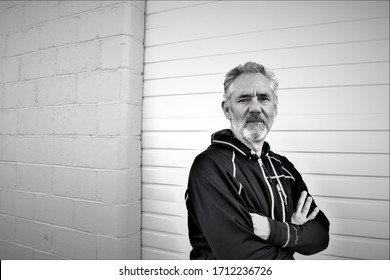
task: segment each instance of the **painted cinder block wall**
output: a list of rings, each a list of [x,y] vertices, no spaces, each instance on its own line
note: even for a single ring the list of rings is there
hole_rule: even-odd
[[[0,1],[0,259],[140,259],[141,176],[140,172],[141,148],[141,121],[144,23],[145,1]]]

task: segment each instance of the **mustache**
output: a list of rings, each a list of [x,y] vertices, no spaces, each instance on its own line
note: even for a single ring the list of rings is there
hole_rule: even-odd
[[[258,113],[252,113],[247,116],[245,121],[248,122],[262,122],[266,124],[267,123],[267,119],[264,117],[260,115],[262,114]]]

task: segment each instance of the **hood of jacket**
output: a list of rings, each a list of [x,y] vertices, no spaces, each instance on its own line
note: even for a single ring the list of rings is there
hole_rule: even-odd
[[[225,129],[216,132],[212,134],[211,139],[211,146],[221,146],[227,149],[234,150],[245,156],[254,158],[258,159],[258,157],[254,151],[243,143],[238,139],[234,136],[233,132],[229,129]],[[268,154],[270,150],[270,146],[265,140],[262,149],[261,158],[265,157]]]

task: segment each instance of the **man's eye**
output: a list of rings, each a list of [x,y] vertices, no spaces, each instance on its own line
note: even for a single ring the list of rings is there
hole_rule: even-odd
[[[238,99],[239,104],[240,103],[244,103],[249,101],[251,99],[249,98],[242,98]]]
[[[269,101],[270,99],[270,97],[266,95],[262,96],[260,96],[259,100],[264,101]]]

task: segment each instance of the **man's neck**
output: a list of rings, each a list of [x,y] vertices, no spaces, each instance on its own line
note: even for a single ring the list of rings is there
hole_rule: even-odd
[[[241,134],[237,133],[234,133],[236,132],[232,130],[234,136],[257,154],[258,157],[260,158],[264,142],[264,140],[262,140],[251,142],[247,141]]]

